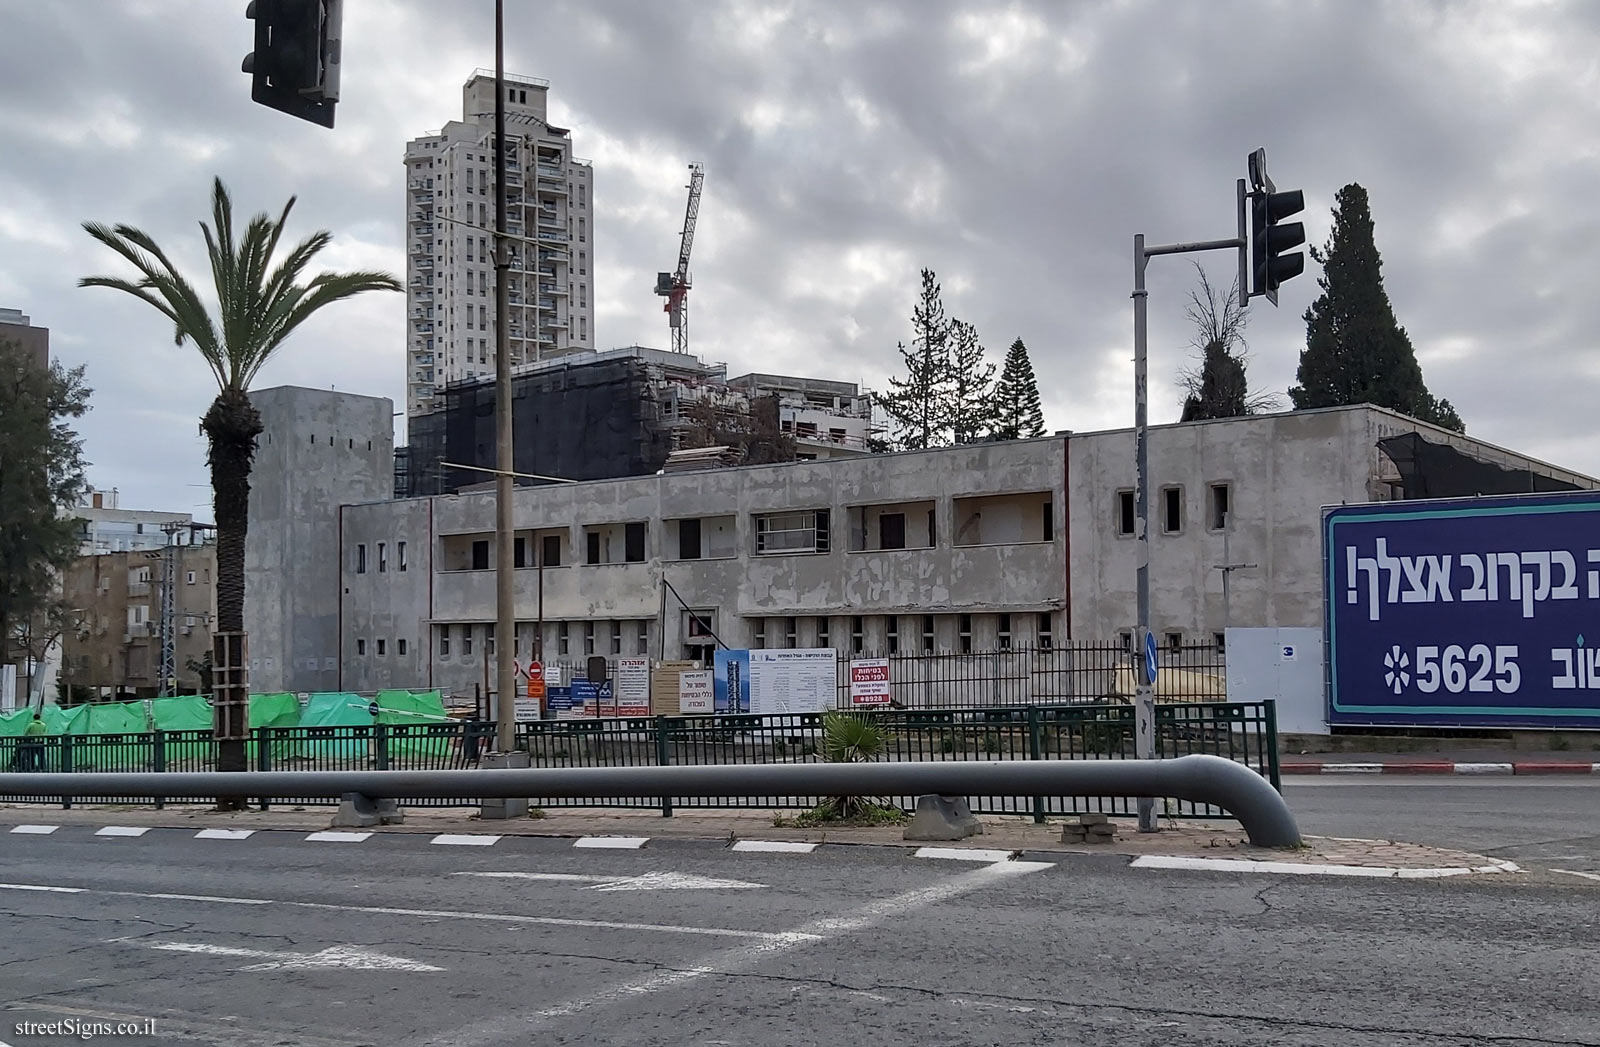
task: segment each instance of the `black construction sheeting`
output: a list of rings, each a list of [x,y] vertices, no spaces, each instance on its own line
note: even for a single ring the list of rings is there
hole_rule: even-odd
[[[589,480],[654,474],[662,467],[671,446],[644,362],[635,358],[610,361],[578,363],[513,377],[513,470],[578,480]],[[491,381],[446,389],[443,409],[412,420],[407,469],[411,495],[442,494],[493,480],[490,474],[442,466],[443,461],[489,468],[495,467],[495,387]],[[540,483],[518,478],[519,486]]]
[[[1448,445],[1429,442],[1416,432],[1379,440],[1378,446],[1395,464],[1400,474],[1404,499],[1470,497],[1482,495],[1553,492],[1580,490],[1578,486],[1531,469],[1511,469],[1475,458]]]

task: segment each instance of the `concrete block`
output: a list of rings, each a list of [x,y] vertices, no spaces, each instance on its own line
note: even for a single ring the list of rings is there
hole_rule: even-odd
[[[983,833],[981,825],[971,811],[967,800],[963,797],[947,797],[932,795],[918,796],[917,808],[903,835],[906,841],[950,841],[963,839]]]
[[[404,815],[396,800],[391,798],[375,799],[359,793],[347,793],[342,796],[339,807],[331,823],[333,828],[364,828],[378,825],[403,823]]]
[[[522,819],[528,815],[529,805],[527,798],[483,798],[480,805],[480,820]],[[530,754],[522,750],[508,753],[486,753],[481,760],[482,769],[502,769],[511,768],[524,769],[530,767]]]
[[[1109,817],[1102,813],[1086,813],[1077,816],[1078,823],[1085,826],[1109,824]]]

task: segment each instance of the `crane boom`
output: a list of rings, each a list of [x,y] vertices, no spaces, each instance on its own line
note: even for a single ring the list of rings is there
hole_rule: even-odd
[[[667,299],[663,310],[668,313],[673,351],[686,353],[688,349],[687,320],[687,292],[692,285],[688,269],[704,177],[702,164],[692,162],[689,166],[690,174],[689,191],[677,265],[673,273],[658,273],[655,292]]]
[[[674,282],[687,286],[688,266],[692,248],[704,176],[702,164],[692,162],[689,166],[691,178],[688,188],[688,195],[685,220],[681,236],[681,242],[678,263],[674,275]]]

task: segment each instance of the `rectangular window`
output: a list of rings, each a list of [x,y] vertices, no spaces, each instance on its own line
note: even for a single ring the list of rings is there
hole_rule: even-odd
[[[468,623],[461,626],[461,638],[462,656],[469,657],[473,654],[474,631],[474,627]]]
[[[396,561],[397,571],[402,572],[406,572],[408,567],[407,554],[407,542],[402,540],[396,543]]]
[[[1012,617],[1008,612],[997,615],[997,645],[999,649],[1008,650],[1012,648]]]
[[[1053,615],[1049,612],[1040,612],[1037,617],[1037,646],[1042,649],[1049,649],[1053,647]]]
[[[1117,535],[1122,536],[1133,536],[1135,532],[1135,491],[1125,489],[1117,492]]]
[[[541,540],[541,562],[543,566],[560,566],[562,562],[561,550],[562,544],[560,535],[546,535]]]
[[[1118,644],[1124,653],[1132,653],[1133,649],[1133,634],[1129,631],[1120,631],[1118,634]]]
[[[610,623],[611,651],[612,655],[620,655],[622,652],[622,622],[614,620]]]
[[[899,621],[898,616],[891,615],[886,618],[886,641],[887,653],[892,655],[899,653]]]
[[[755,517],[756,531],[756,553],[763,554],[827,552],[829,548],[829,510],[818,509],[798,512],[759,515]]]
[[[1054,535],[1053,501],[1045,501],[1042,507],[1042,540],[1047,541],[1053,541]]]
[[[927,512],[928,542],[928,547],[932,548],[937,546],[935,519],[935,510],[931,508]]]
[[[489,540],[474,540],[471,546],[472,570],[486,570],[490,569],[489,556]]]
[[[851,618],[851,649],[853,654],[861,654],[864,649],[864,618],[858,615]]]
[[[386,655],[386,638],[378,638],[376,642],[376,654],[381,657]]]
[[[649,622],[645,620],[641,620],[636,623],[637,635],[636,640],[637,642],[636,653],[641,656],[649,654]]]
[[[1213,633],[1212,642],[1216,650],[1220,654],[1225,653],[1226,643],[1225,631]]]
[[[397,638],[396,642],[397,654],[404,657],[407,653],[407,648],[408,644],[406,638]]]
[[[634,522],[625,524],[625,562],[636,563],[644,562],[646,555],[646,524],[642,522]]]
[[[356,573],[361,574],[366,573],[367,567],[367,547],[365,543],[361,543],[357,545],[357,554]]]
[[[766,649],[765,624],[765,618],[755,618],[752,623],[752,649]]]
[[[377,569],[378,573],[386,573],[388,568],[387,543],[377,543]]]
[[[792,650],[798,646],[797,623],[797,618],[791,616],[786,619],[785,628],[785,638],[784,647]]]
[[[517,536],[514,540],[514,568],[521,569],[530,566],[527,555],[528,551],[528,542],[525,537]]]
[[[447,625],[440,626],[439,639],[439,655],[447,658],[450,654],[450,635],[451,627]]]
[[[590,565],[596,565],[601,563],[601,535],[596,531],[591,531],[586,532],[586,563]]]
[[[1179,650],[1183,645],[1182,640],[1183,640],[1181,632],[1168,632],[1165,636],[1165,644],[1168,649],[1174,651]]]
[[[570,650],[569,623],[563,621],[558,624],[558,653],[563,656],[569,655]]]
[[[879,538],[879,547],[884,550],[899,549],[904,549],[906,544],[905,527],[905,513],[883,513],[878,516],[880,533]]]
[[[972,653],[972,616],[968,614],[960,614],[958,618],[958,632],[959,648],[962,653]]]
[[[930,653],[934,650],[935,640],[935,620],[933,615],[923,615],[921,620],[922,650]]]
[[[486,656],[493,656],[496,652],[496,627],[494,623],[485,624],[485,652]]]
[[[701,558],[701,523],[699,519],[685,519],[678,522],[678,554],[680,559],[688,560]]]
[[[584,655],[592,655],[596,653],[596,629],[593,621],[589,621],[585,623],[584,645]]]
[[[1162,512],[1164,533],[1171,534],[1180,532],[1182,528],[1182,489],[1177,487],[1167,487],[1162,489]]]
[[[186,584],[193,585],[196,581],[196,572],[192,571],[188,571],[186,574]]]
[[[827,616],[822,616],[817,618],[817,646],[820,648],[827,648],[831,646],[830,627],[830,620]]]
[[[365,638],[358,638],[356,643],[358,656],[365,656],[366,652],[366,642]]]
[[[1231,509],[1230,500],[1230,485],[1226,483],[1210,484],[1210,516],[1209,525],[1211,530],[1221,530],[1227,528]]]

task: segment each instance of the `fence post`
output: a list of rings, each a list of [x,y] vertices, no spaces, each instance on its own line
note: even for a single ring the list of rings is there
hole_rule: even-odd
[[[389,735],[387,725],[380,723],[374,726],[375,756],[377,770],[389,770]]]
[[[656,754],[658,766],[666,766],[670,764],[670,755],[668,746],[667,727],[667,717],[658,715],[655,719],[656,733]],[[662,795],[661,800],[662,817],[671,817],[673,813],[672,799],[670,795]]]
[[[1027,712],[1029,739],[1028,759],[1033,760],[1042,760],[1041,743],[1041,727],[1038,707],[1029,704]],[[1033,802],[1033,819],[1036,824],[1043,824],[1045,820],[1045,799],[1041,796],[1035,796]]]
[[[63,773],[70,773],[74,770],[73,765],[73,758],[72,736],[68,734],[62,734],[59,738],[60,768]],[[72,805],[72,797],[65,795],[62,799],[62,809],[70,809]]]
[[[167,770],[166,762],[165,731],[159,729],[154,732],[153,757],[153,769],[157,772],[163,772]],[[156,810],[164,809],[164,797],[154,797]]]
[[[1263,702],[1265,723],[1264,727],[1265,735],[1264,742],[1270,783],[1281,795],[1280,759],[1277,733],[1276,700],[1268,699]]]
[[[266,726],[256,728],[253,732],[257,747],[257,762],[258,770],[266,771],[272,768],[271,746],[274,728]],[[260,810],[265,811],[269,809],[269,797],[263,796],[258,798]]]

